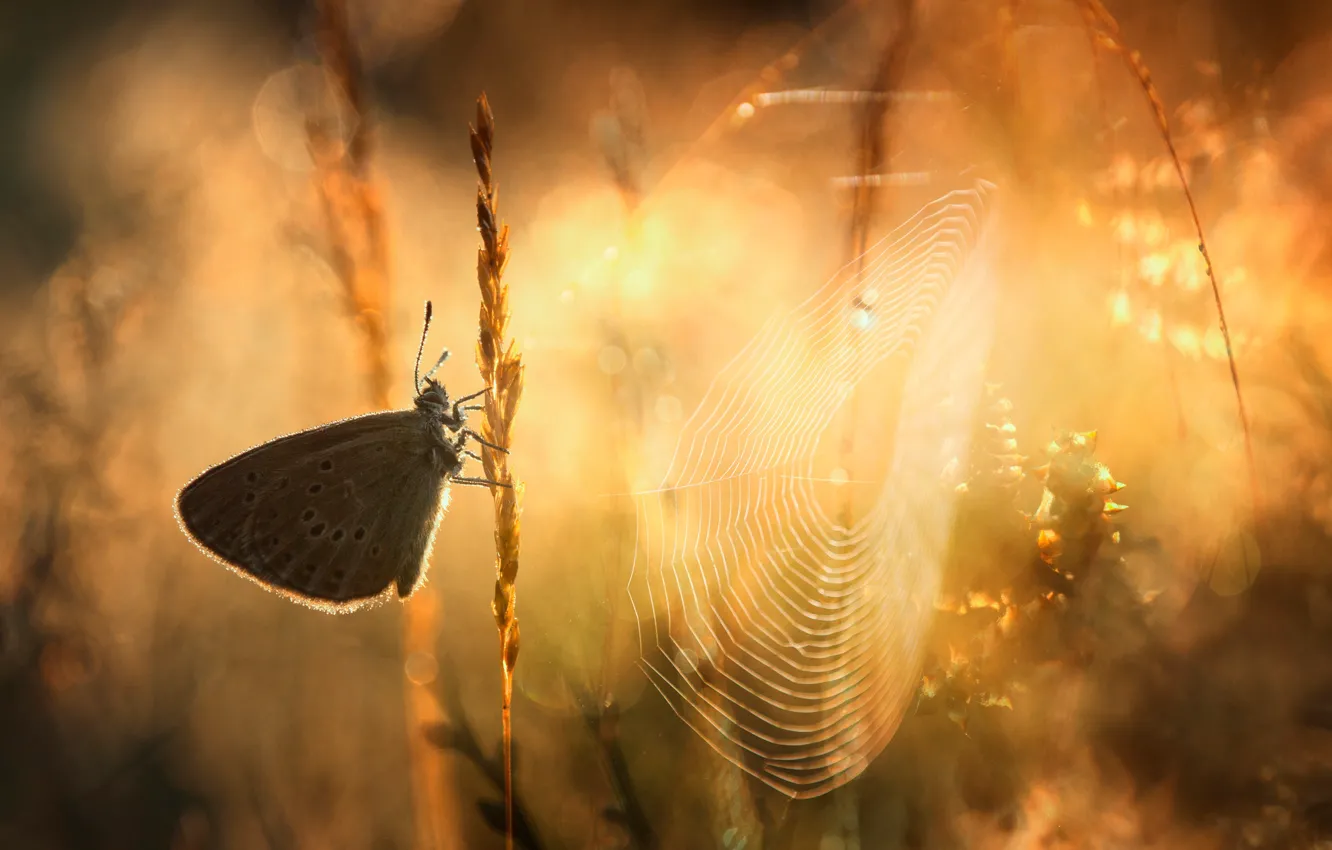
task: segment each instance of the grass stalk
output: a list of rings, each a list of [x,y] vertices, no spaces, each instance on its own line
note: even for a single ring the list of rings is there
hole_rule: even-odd
[[[886,40],[867,89],[883,96],[866,102],[858,118],[858,139],[854,174],[866,177],[880,174],[890,160],[888,145],[889,122],[893,104],[889,95],[899,88],[906,69],[906,63],[916,30],[915,0],[896,0],[892,33]],[[849,261],[855,261],[858,289],[863,288],[866,253],[874,220],[881,204],[880,190],[871,180],[863,180],[854,190],[848,236]],[[850,400],[850,411],[845,423],[840,445],[841,467],[850,476],[855,468],[856,446],[856,427],[860,417],[860,393],[853,393]],[[841,495],[840,522],[845,529],[854,526],[854,487],[843,487]],[[862,356],[859,330],[847,326],[848,338],[857,363]],[[851,306],[866,309],[857,296]]]
[[[386,319],[390,288],[390,254],[382,197],[373,172],[373,133],[362,78],[362,65],[350,31],[345,0],[316,0],[319,24],[318,44],[329,82],[340,94],[352,130],[345,142],[313,119],[307,121],[307,134],[315,171],[315,183],[325,215],[331,263],[342,285],[346,310],[360,334],[370,403],[377,409],[390,408],[389,336]],[[439,726],[446,718],[427,681],[414,681],[404,675],[404,707],[415,818],[415,848],[437,850],[461,846],[455,830],[456,812],[449,809],[454,798],[447,784],[447,758],[427,741],[423,730]],[[416,654],[434,655],[439,616],[439,600],[430,586],[421,588],[404,607],[402,627],[402,662]]]
[[[1261,513],[1261,503],[1257,469],[1252,440],[1250,422],[1241,387],[1228,324],[1218,283],[1195,201],[1172,135],[1165,106],[1139,51],[1129,49],[1124,43],[1119,23],[1100,0],[1077,0],[1090,24],[1095,30],[1097,44],[1119,55],[1140,85],[1152,109],[1155,122],[1176,170],[1193,223],[1218,316],[1244,440],[1250,481],[1252,507],[1256,523]]]
[[[477,218],[482,244],[478,251],[477,274],[481,297],[477,361],[479,371],[489,390],[480,433],[489,442],[508,450],[511,446],[512,429],[523,387],[523,363],[514,341],[508,338],[509,304],[503,273],[508,261],[508,228],[499,224],[491,159],[493,149],[494,117],[484,93],[477,100],[476,124],[470,128],[471,147],[478,175]],[[519,624],[516,615],[516,581],[519,565],[520,523],[522,488],[509,469],[508,454],[486,449],[483,454],[486,476],[500,486],[491,486],[495,515],[496,583],[492,607],[499,633],[502,681],[502,729],[507,850],[513,849],[513,788],[511,762],[512,740],[511,712],[514,669],[520,646]]]
[[[343,287],[346,308],[361,334],[371,404],[380,409],[389,408],[388,330],[385,317],[389,291],[389,248],[381,194],[374,177],[372,163],[373,135],[361,79],[361,64],[351,37],[344,0],[316,0],[319,16],[318,44],[329,81],[340,92],[354,128],[345,142],[332,136],[328,128],[313,119],[307,120],[307,134],[315,171],[316,186],[326,219],[331,263]]]

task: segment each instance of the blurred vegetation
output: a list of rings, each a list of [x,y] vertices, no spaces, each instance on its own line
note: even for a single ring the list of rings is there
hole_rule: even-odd
[[[834,108],[766,113],[737,129],[729,113],[745,87],[866,86],[881,46],[853,23],[808,32],[835,10],[826,3],[422,3],[398,14],[351,3],[364,46],[395,277],[385,313],[390,402],[403,404],[420,301],[441,305],[440,334],[458,352],[475,338],[475,189],[465,131],[477,92],[487,91],[503,126],[500,183],[514,247],[514,324],[529,370],[516,446],[528,486],[524,523],[524,662],[514,681],[515,836],[521,847],[851,848],[1037,846],[1312,847],[1332,841],[1332,396],[1326,220],[1332,198],[1328,9],[1321,3],[1186,0],[1110,4],[1159,85],[1199,198],[1251,396],[1265,515],[1246,518],[1242,455],[1180,198],[1160,174],[1162,150],[1135,82],[1092,53],[1071,2],[919,2],[902,90],[947,89],[958,104],[903,104],[886,119],[887,170],[915,174],[980,170],[1002,176],[1011,199],[1000,339],[989,369],[997,387],[976,427],[992,463],[959,472],[967,486],[919,707],[861,779],[823,798],[792,803],[734,769],[680,722],[642,679],[620,589],[628,522],[605,496],[636,487],[717,371],[777,304],[793,303],[842,261],[851,199],[829,183],[855,166],[855,115]],[[260,99],[279,72],[318,64],[312,12],[303,2],[55,3],[0,7],[0,848],[423,848],[407,741],[418,734],[439,752],[450,842],[502,846],[489,505],[455,492],[431,574],[440,607],[425,649],[405,647],[399,607],[332,619],[259,592],[192,551],[169,521],[173,490],[205,465],[268,437],[364,410],[367,378],[327,242],[300,117]],[[941,189],[937,181],[883,190],[881,230]],[[404,676],[438,702],[441,718],[410,730]],[[795,43],[807,45],[798,66],[760,78]],[[1128,485],[1105,493],[1105,464]],[[1132,506],[1107,522],[1107,498]]]

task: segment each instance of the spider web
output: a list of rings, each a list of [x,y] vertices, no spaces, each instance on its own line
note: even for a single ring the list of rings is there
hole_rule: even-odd
[[[930,622],[951,528],[955,492],[943,473],[955,457],[964,464],[975,404],[980,395],[997,292],[986,261],[977,257],[991,185],[980,181],[972,188],[949,193],[925,206],[792,310],[772,318],[718,375],[683,430],[660,489],[638,494],[636,549],[628,589],[638,627],[641,668],[679,716],[722,755],[767,784],[792,797],[815,797],[855,778],[889,741],[916,694],[924,637]],[[898,355],[911,355],[890,463],[858,520],[832,518],[817,498],[815,485],[828,479],[816,452],[855,390],[867,395],[879,389],[868,378],[877,366]]]

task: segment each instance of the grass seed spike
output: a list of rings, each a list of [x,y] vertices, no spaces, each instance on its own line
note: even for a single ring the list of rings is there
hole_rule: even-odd
[[[507,287],[502,278],[508,259],[508,228],[499,226],[491,161],[495,121],[485,94],[478,97],[476,122],[470,133],[472,152],[478,174],[477,217],[482,244],[478,252],[477,273],[481,296],[477,362],[483,380],[492,388],[486,399],[481,433],[487,441],[508,450],[511,445],[511,432],[523,387],[523,363],[514,341],[507,338],[510,313]],[[511,759],[511,707],[513,687],[513,672],[520,645],[519,626],[515,611],[517,575],[519,564],[521,484],[515,481],[509,468],[507,454],[488,452],[483,456],[487,478],[501,486],[492,487],[495,508],[496,584],[492,608],[499,632],[502,673],[502,723],[506,818],[506,848],[513,848],[513,807]]]

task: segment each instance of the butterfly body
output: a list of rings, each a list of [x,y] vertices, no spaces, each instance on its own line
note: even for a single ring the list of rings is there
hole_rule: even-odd
[[[261,585],[310,605],[332,611],[349,611],[393,594],[407,598],[422,584],[436,531],[448,501],[450,482],[492,486],[493,482],[461,476],[466,457],[478,457],[464,446],[468,437],[492,447],[466,426],[466,402],[481,392],[451,402],[443,386],[428,377],[418,382],[414,409],[373,413],[334,422],[265,442],[205,471],[179,491],[174,507],[180,528],[207,555]]]

